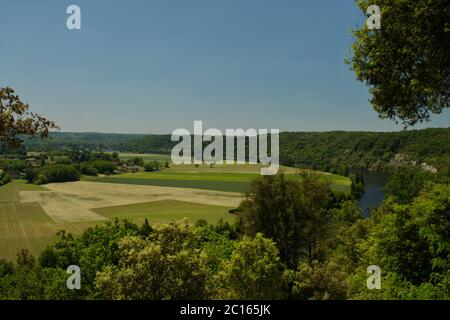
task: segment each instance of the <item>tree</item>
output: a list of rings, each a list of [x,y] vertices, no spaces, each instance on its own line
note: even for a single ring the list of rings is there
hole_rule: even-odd
[[[253,238],[244,236],[242,240],[237,245],[235,250],[229,259],[222,266],[221,270],[216,277],[215,281],[217,289],[217,298],[224,299],[244,299],[248,300],[267,299],[278,299],[283,298],[283,274],[278,251],[274,242],[265,238],[259,233]]]
[[[374,109],[379,113],[380,117],[401,120],[405,126],[411,125],[430,119],[430,113],[438,114],[450,106],[450,7],[447,0],[405,0],[399,1],[379,0],[375,3],[381,8],[381,30],[370,30],[365,25],[352,33],[356,40],[352,47],[353,57],[346,61],[351,66],[359,80],[366,83],[372,96],[371,103]],[[358,5],[365,15],[368,6],[374,4],[368,0],[357,0]]]
[[[315,173],[303,173],[296,179],[287,179],[283,173],[272,176],[262,176],[253,181],[244,201],[242,202],[238,213],[243,222],[244,232],[248,235],[254,235],[260,231],[265,237],[271,238],[276,243],[283,261],[291,268],[295,268],[300,258],[306,257],[311,258],[315,254],[315,249],[327,225],[325,206],[328,200],[329,190],[329,184],[321,180]]]
[[[34,182],[37,184],[41,184],[53,182],[57,182],[74,181],[79,180],[80,174],[74,166],[70,165],[58,164],[52,165],[47,165],[43,167],[39,172]]]
[[[143,158],[137,157],[135,157],[132,161],[134,165],[141,166],[145,165],[144,164],[144,162]]]
[[[429,281],[435,283],[443,281],[450,268],[449,258],[450,254],[450,215],[450,189],[448,185],[439,184],[426,186],[419,196],[410,204],[397,204],[388,200],[380,209],[375,218],[380,220],[372,231],[368,240],[367,263],[381,265],[385,273],[389,272],[398,274],[404,279],[414,285],[420,285]]]
[[[4,185],[11,181],[11,176],[10,178],[9,174],[2,170],[0,170],[0,186]]]
[[[98,173],[105,174],[112,174],[117,170],[117,166],[114,162],[106,160],[95,160],[91,162],[91,166],[95,168],[98,172]]]
[[[98,175],[99,171],[89,162],[83,162],[81,163],[80,164],[80,173],[84,174],[85,175],[95,176]]]
[[[301,262],[297,270],[293,275],[293,283],[292,287],[291,298],[303,300],[339,300],[346,299],[346,289],[345,279],[346,275],[341,266],[331,262],[320,263],[316,260],[311,263]]]
[[[123,238],[119,243],[120,257],[118,267],[107,266],[103,271],[98,273],[95,282],[97,291],[101,298],[110,299],[157,300],[166,299],[203,299],[207,298],[206,282],[209,271],[204,257],[195,246],[195,236],[187,224],[182,225],[171,223],[153,232],[147,240],[135,236]]]
[[[386,195],[395,197],[396,200],[401,203],[410,203],[419,193],[422,189],[425,183],[426,175],[420,168],[410,167],[403,166],[396,169],[392,175],[389,178],[388,182],[384,188]]]
[[[37,135],[43,138],[47,138],[50,129],[58,128],[54,122],[47,119],[38,114],[29,111],[29,105],[21,101],[12,88],[8,87],[4,88],[0,88],[0,137],[2,146],[7,149],[12,150],[17,149],[23,141],[19,137],[23,135],[28,136],[33,136]]]
[[[152,172],[159,171],[161,167],[159,162],[157,161],[153,161],[149,162],[146,162],[144,165],[144,170],[148,172]]]

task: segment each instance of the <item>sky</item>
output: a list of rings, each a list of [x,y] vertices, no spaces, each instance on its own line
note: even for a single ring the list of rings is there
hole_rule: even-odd
[[[353,40],[349,31],[365,23],[365,17],[352,0],[125,0],[1,0],[0,9],[0,87],[10,86],[37,112],[57,122],[63,132],[169,133],[178,128],[193,130],[193,120],[202,120],[204,128],[234,128],[279,129],[283,131],[319,131],[342,130],[388,131],[402,130],[403,126],[386,119],[380,119],[370,105],[367,87],[358,81],[343,59],[350,56],[349,49]],[[66,8],[73,3],[81,8],[81,30],[68,30]],[[417,128],[450,126],[450,114],[448,110]]]

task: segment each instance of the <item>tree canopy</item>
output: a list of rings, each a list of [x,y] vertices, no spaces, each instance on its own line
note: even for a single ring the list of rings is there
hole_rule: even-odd
[[[449,108],[450,93],[450,7],[447,0],[402,0],[398,1],[386,0],[379,0],[375,3],[381,8],[381,30],[370,30],[366,25],[352,32],[356,40],[352,47],[353,56],[346,61],[351,66],[359,80],[366,83],[372,96],[371,103],[374,108],[382,118],[389,118],[397,121],[401,120],[405,126],[411,125],[430,119],[430,114],[440,114],[444,108]],[[373,1],[363,0],[358,0],[357,4],[364,14]]]
[[[23,135],[28,136],[34,136],[39,135],[42,139],[47,137],[50,129],[57,128],[56,124],[40,115],[29,111],[29,105],[21,101],[19,96],[15,94],[14,90],[9,87],[4,88],[0,88],[0,138],[2,146],[7,149],[13,150],[19,147],[23,141],[19,137]]]

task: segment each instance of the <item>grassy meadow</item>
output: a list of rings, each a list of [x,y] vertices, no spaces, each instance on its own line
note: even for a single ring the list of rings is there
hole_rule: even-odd
[[[226,213],[232,207],[222,206],[218,206],[175,200],[161,200],[150,202],[99,208],[93,209],[93,211],[108,218],[130,219],[136,223],[142,223],[146,217],[151,224],[159,224],[168,223],[174,220],[181,220],[187,217],[192,223],[200,219],[204,219],[209,223],[216,223],[220,220],[231,222],[234,220],[234,216]]]
[[[109,183],[146,185],[187,188],[193,188],[211,190],[245,193],[250,185],[251,181],[260,175],[261,165],[245,164],[217,164],[210,166],[205,164],[199,165],[186,164],[182,165],[171,165],[171,167],[158,172],[145,172],[127,173],[116,175],[96,177],[82,177],[86,181],[91,181]],[[349,191],[351,180],[345,177],[328,173],[318,172],[323,178],[329,181],[333,190],[344,192]],[[295,178],[297,169],[288,167],[280,167],[290,178]],[[137,155],[136,156],[144,157],[147,155]],[[122,160],[122,154],[120,156]]]

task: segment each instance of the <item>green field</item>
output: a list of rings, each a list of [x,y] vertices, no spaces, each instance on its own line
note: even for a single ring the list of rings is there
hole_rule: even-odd
[[[247,190],[252,180],[259,176],[260,165],[215,165],[211,168],[205,164],[197,167],[193,165],[184,165],[178,166],[172,165],[171,168],[158,172],[140,172],[98,177],[84,177],[83,179],[87,181],[110,183],[146,185],[202,189],[245,193]],[[347,177],[325,173],[320,173],[323,178],[330,181],[332,190],[344,192],[349,191],[350,181]],[[283,167],[283,169],[289,178],[296,178],[295,169]]]
[[[168,223],[174,220],[181,220],[187,217],[192,223],[200,219],[204,219],[209,223],[216,223],[221,219],[232,223],[234,216],[228,213],[229,207],[208,205],[182,201],[170,200],[162,200],[151,202],[141,203],[92,209],[93,211],[107,218],[131,219],[134,223],[142,223],[146,217],[151,224]]]

